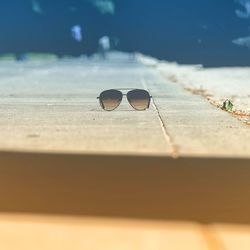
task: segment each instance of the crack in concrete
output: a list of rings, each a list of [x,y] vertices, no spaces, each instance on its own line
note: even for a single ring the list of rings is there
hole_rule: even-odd
[[[244,112],[237,110],[230,111],[224,110],[220,104],[219,105],[218,101],[212,100],[212,94],[208,93],[208,91],[204,89],[191,88],[183,87],[186,91],[188,91],[193,94],[196,95],[200,96],[204,98],[212,105],[217,108],[221,109],[221,110],[230,114],[235,118],[236,118],[241,122],[244,124],[249,126],[250,125],[250,121],[246,120],[243,119],[246,118],[250,119],[250,114],[246,112]]]
[[[164,122],[160,112],[152,96],[152,104],[157,113],[157,116],[161,126],[164,137],[166,141],[171,148],[171,156],[174,158],[178,158],[179,154],[179,151],[177,145],[175,145],[175,144],[169,133],[167,128]],[[141,81],[142,84],[144,89],[149,91],[146,82],[146,81],[142,76]]]
[[[173,140],[170,135],[164,122],[161,115],[159,110],[153,98],[152,97],[152,102],[153,106],[155,109],[156,110],[159,121],[160,122],[163,133],[166,140],[170,146],[172,151],[171,153],[172,157],[177,158],[178,158],[179,154],[177,145],[174,144]]]

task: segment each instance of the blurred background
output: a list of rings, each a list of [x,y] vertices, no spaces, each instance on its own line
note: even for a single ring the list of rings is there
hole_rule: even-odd
[[[38,53],[53,54],[60,58],[66,56],[92,55],[98,51],[101,38],[109,39],[111,49],[128,52],[140,52],[161,59],[188,64],[202,64],[207,67],[230,66],[250,66],[250,0],[52,0],[0,0],[0,53],[3,58],[12,55],[18,60],[24,60],[27,53]]]

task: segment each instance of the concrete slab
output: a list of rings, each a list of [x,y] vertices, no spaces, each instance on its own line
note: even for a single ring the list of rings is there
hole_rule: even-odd
[[[147,68],[137,62],[130,55],[116,54],[107,61],[102,61],[95,58],[91,60],[78,60],[48,61],[17,63],[13,62],[1,63],[0,100],[0,150],[24,150],[78,152],[102,152],[170,154],[171,148],[163,133],[162,126],[159,120],[157,111],[153,106],[145,112],[136,112],[127,103],[125,99],[117,111],[106,112],[101,109],[96,98],[100,92],[106,89],[123,87],[142,88],[141,75]]]
[[[185,155],[208,156],[250,157],[250,126],[249,126],[235,118],[231,115],[212,105],[205,99],[200,96],[195,95],[184,89],[181,85],[168,81],[153,68],[147,71],[147,73],[144,77],[145,84],[148,88],[154,97],[154,101],[164,125],[166,132],[169,136],[176,155],[181,156]]]
[[[75,249],[89,248],[94,249],[156,249],[176,248],[195,249],[249,249],[249,228],[244,226],[230,228],[224,225],[205,225],[194,223],[170,223],[165,220],[180,220],[214,222],[249,223],[249,194],[249,159],[210,159],[214,157],[249,157],[250,149],[249,127],[229,114],[218,109],[202,98],[184,90],[182,86],[168,81],[153,68],[144,65],[131,56],[115,53],[108,61],[101,61],[97,58],[76,60],[48,61],[17,63],[0,63],[0,150],[38,151],[38,154],[1,153],[0,162],[1,169],[0,248],[9,249],[72,249],[72,244]],[[153,96],[153,105],[147,112],[136,112],[124,101],[120,108],[113,112],[104,112],[99,106],[96,97],[103,89],[129,87],[147,88]],[[160,154],[164,156],[195,156],[194,158],[183,158],[176,160],[169,157],[138,157],[137,154]],[[85,153],[84,155],[72,154],[41,154],[40,151]],[[110,156],[85,155],[90,152],[111,153]],[[159,219],[164,222],[139,221],[143,218]],[[137,156],[114,156],[115,153],[132,154]],[[134,218],[133,221],[114,219],[116,217]],[[101,219],[100,215],[114,218]],[[207,156],[201,159],[196,156]]]
[[[250,128],[227,113],[211,105],[208,101],[185,90],[182,86],[169,81],[153,68],[145,65],[131,55],[119,53],[113,53],[107,61],[102,61],[97,58],[88,59],[52,61],[42,61],[18,63],[14,62],[1,62],[0,73],[1,77],[0,86],[0,150],[25,150],[87,153],[92,152],[155,154],[178,156],[190,155],[195,156],[211,156],[250,157]],[[106,112],[101,109],[96,98],[102,90],[121,87],[144,88],[149,90],[153,97],[153,103],[150,109],[144,112],[136,112],[127,104],[125,99],[117,111]]]
[[[50,250],[59,249],[66,250],[77,249],[75,250],[89,249],[98,250],[102,249],[115,250],[119,249],[126,250],[146,250],[159,249],[157,250],[172,249],[201,250],[210,250],[209,244],[203,234],[200,225],[195,223],[161,222],[151,221],[138,221],[115,219],[109,219],[53,216],[28,216],[18,214],[16,215],[0,214],[0,245],[1,249],[10,250],[14,250],[18,249],[22,250],[33,249],[41,250],[45,249]]]

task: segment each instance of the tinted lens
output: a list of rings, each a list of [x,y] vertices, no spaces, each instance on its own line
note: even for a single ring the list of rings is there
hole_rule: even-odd
[[[103,109],[107,111],[111,111],[117,108],[120,104],[123,96],[121,92],[117,90],[106,90],[100,94],[99,100],[101,105]]]
[[[128,91],[127,96],[128,101],[133,108],[137,110],[144,110],[148,108],[149,108],[150,102],[150,97],[149,93],[145,90],[141,90],[137,89],[137,90]]]

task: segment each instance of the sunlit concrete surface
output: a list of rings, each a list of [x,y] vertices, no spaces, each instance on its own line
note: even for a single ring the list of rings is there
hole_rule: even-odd
[[[39,150],[78,152],[141,152],[170,154],[171,150],[170,146],[163,134],[162,126],[159,120],[157,112],[153,105],[147,112],[136,112],[127,102],[125,97],[120,108],[113,112],[106,112],[102,110],[96,97],[105,89],[126,87],[137,88],[143,88],[143,75],[146,68],[142,65],[136,62],[132,56],[120,54],[112,56],[111,60],[103,61],[98,58],[90,59],[77,59],[57,61],[43,61],[18,63],[12,62],[1,62],[0,73],[1,77],[0,86],[1,93],[0,104],[0,126],[1,130],[0,149]]]
[[[129,54],[112,53],[106,61],[101,60],[97,57],[76,59],[42,61],[10,62],[0,62],[0,150],[23,150],[71,152],[147,153],[152,154],[174,155],[227,156],[240,156],[244,157],[250,155],[250,128],[227,113],[212,105],[205,99],[186,90],[180,85],[172,82],[152,66],[145,65],[141,61]],[[101,109],[96,98],[102,90],[121,87],[142,88],[148,89],[153,97],[153,101],[150,109],[144,112],[134,111],[127,103],[125,97],[121,106],[113,112],[106,112]]]
[[[88,249],[97,250],[115,250],[119,249],[126,250],[151,250],[155,249],[160,250],[170,249],[177,250],[181,249],[190,250],[248,250],[250,247],[250,226],[218,224],[205,225],[189,222],[165,222],[141,220],[108,219],[84,217],[51,216],[29,215],[15,214],[17,215],[0,214],[0,248],[7,250],[27,250],[31,249],[42,250],[52,250],[56,249],[67,250],[75,249],[76,250]]]

